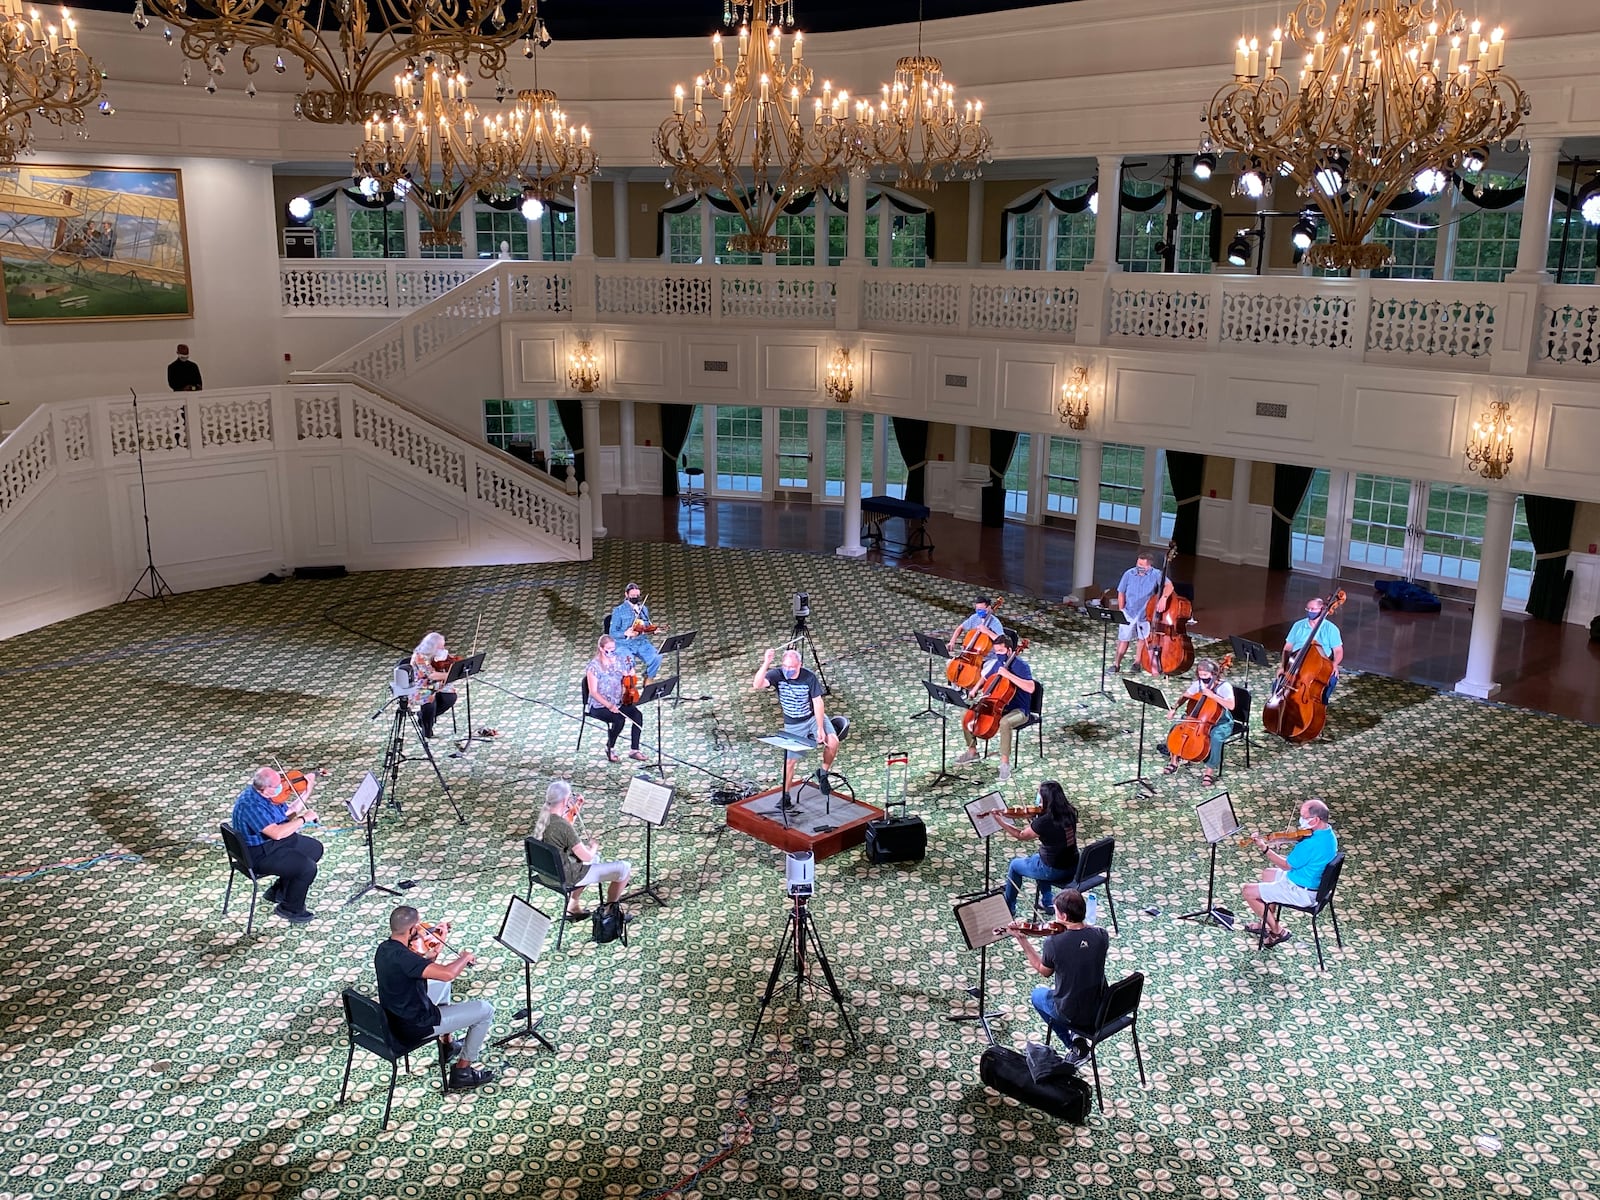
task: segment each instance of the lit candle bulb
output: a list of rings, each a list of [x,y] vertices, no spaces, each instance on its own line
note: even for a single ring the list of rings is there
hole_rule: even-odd
[[[685,92],[681,85],[676,85],[674,93],[674,111],[675,115],[681,117],[683,114]]]
[[[802,47],[803,35],[797,32],[794,37],[792,48],[791,63],[797,65],[802,61]]]
[[[1326,62],[1325,57],[1326,53],[1325,34],[1320,31],[1315,36],[1311,59],[1311,71],[1319,73],[1325,69]]]
[[[702,76],[697,76],[695,80],[695,107],[697,111],[701,108],[704,80]]]
[[[1242,78],[1247,75],[1248,55],[1248,48],[1245,39],[1241,38],[1236,48],[1234,72],[1236,77]]]
[[[584,147],[587,148],[591,145],[591,132],[588,126],[582,126],[581,133]]]
[[[1374,43],[1375,23],[1370,20],[1366,24],[1362,43],[1361,54],[1364,59],[1371,57]]]
[[[982,112],[983,106],[981,101],[975,101],[973,106],[974,112],[974,124],[981,124]]]
[[[1254,78],[1259,74],[1259,45],[1257,39],[1252,37],[1248,42],[1247,73],[1249,77]]]
[[[1437,33],[1438,26],[1436,22],[1428,24],[1428,33],[1423,42],[1421,58],[1424,65],[1431,70],[1436,69]]]
[[[1456,76],[1460,65],[1461,53],[1461,40],[1459,36],[1453,36],[1451,40],[1451,47],[1448,62],[1447,74],[1452,78]]]
[[[763,73],[760,79],[761,91],[760,98],[763,105],[768,101],[769,83],[769,76]]]
[[[712,41],[713,46],[714,62],[719,65],[723,63],[723,56],[722,37],[720,33],[714,34]]]
[[[1282,28],[1275,28],[1272,33],[1271,41],[1269,47],[1267,66],[1269,71],[1275,72],[1280,68],[1282,51]]]

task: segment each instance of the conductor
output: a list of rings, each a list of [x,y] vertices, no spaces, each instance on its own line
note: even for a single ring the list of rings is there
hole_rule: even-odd
[[[780,668],[772,667],[778,652],[770,648],[764,652],[763,661],[751,680],[751,690],[776,689],[787,734],[810,741],[822,748],[823,773],[831,769],[839,748],[839,739],[835,726],[826,716],[824,706],[824,690],[816,674],[803,666],[800,651],[788,648],[783,654]],[[784,792],[792,787],[795,767],[799,754],[788,752],[785,759]]]

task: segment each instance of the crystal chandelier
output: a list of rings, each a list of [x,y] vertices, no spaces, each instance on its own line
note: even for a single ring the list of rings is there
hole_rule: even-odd
[[[1489,410],[1475,422],[1465,451],[1468,467],[1486,479],[1497,480],[1505,476],[1513,460],[1514,450],[1512,441],[1514,430],[1509,417],[1510,403],[1502,400],[1490,401]]]
[[[33,118],[37,116],[58,127],[81,125],[88,108],[100,99],[99,110],[108,116],[112,111],[109,102],[102,99],[103,75],[98,66],[78,47],[75,23],[66,9],[61,10],[60,26],[43,24],[36,9],[25,17],[19,0],[0,0],[0,164],[10,164],[33,150]]]
[[[1076,431],[1086,429],[1089,408],[1090,389],[1088,367],[1078,364],[1070,368],[1068,380],[1062,384],[1058,412],[1060,421]]]
[[[592,147],[589,127],[568,124],[568,114],[561,108],[555,91],[538,87],[537,56],[534,61],[534,88],[517,91],[513,110],[506,117],[492,116],[486,120],[486,147],[481,161],[487,175],[519,185],[524,196],[546,201],[581,177],[593,177],[600,165]]]
[[[848,403],[852,398],[854,389],[853,366],[849,349],[845,347],[837,347],[829,358],[824,385],[825,394],[838,403]]]
[[[836,181],[845,168],[850,149],[849,97],[825,82],[820,97],[811,99],[812,71],[803,63],[802,34],[794,33],[787,62],[783,59],[783,25],[793,23],[793,0],[757,0],[752,4],[725,4],[724,21],[736,15],[747,19],[739,30],[737,61],[731,69],[725,63],[721,33],[713,36],[713,66],[693,82],[693,106],[687,109],[685,87],[675,88],[674,111],[660,126],[654,142],[674,192],[719,192],[727,197],[744,222],[746,231],[729,239],[729,250],[740,253],[776,253],[787,249],[787,239],[772,233],[778,214],[796,196]],[[810,122],[801,117],[807,104],[813,106]],[[715,116],[706,114],[707,104],[715,106]],[[753,30],[749,18],[760,17]]]
[[[286,56],[299,60],[308,88],[297,97],[296,114],[312,122],[328,124],[358,123],[397,112],[395,96],[375,88],[395,67],[428,70],[439,64],[455,75],[476,64],[477,75],[489,80],[504,72],[509,46],[522,39],[525,54],[531,55],[533,40],[549,43],[536,0],[134,0],[133,24],[144,30],[152,14],[165,24],[164,33],[170,44],[175,30],[180,30],[182,55],[207,69],[207,91],[215,91],[235,49],[245,76],[253,76],[267,59],[278,74],[287,72]],[[245,90],[255,95],[253,80]]]
[[[881,101],[875,110],[870,101],[860,102],[857,113],[859,153],[867,165],[897,171],[897,185],[912,190],[932,191],[941,180],[980,177],[983,164],[992,161],[992,133],[982,125],[982,101],[969,101],[958,109],[953,85],[943,78],[941,59],[922,53],[922,8],[919,0],[917,53],[897,60],[893,83],[883,85]]]
[[[583,339],[569,353],[568,383],[571,388],[583,394],[593,393],[598,387],[600,380],[600,362],[590,339]]]
[[[1463,165],[1473,152],[1510,136],[1530,110],[1521,87],[1501,70],[1506,41],[1501,29],[1486,33],[1447,0],[1300,0],[1287,21],[1287,32],[1275,29],[1265,49],[1254,39],[1242,40],[1236,50],[1233,82],[1220,89],[1204,113],[1210,144],[1235,153],[1242,187],[1257,187],[1275,172],[1292,179],[1323,214],[1331,231],[1330,242],[1309,247],[1305,259],[1316,267],[1371,269],[1393,261],[1388,247],[1365,241],[1390,203],[1415,187],[1419,174]],[[1304,66],[1294,82],[1281,69],[1286,39],[1305,52]]]

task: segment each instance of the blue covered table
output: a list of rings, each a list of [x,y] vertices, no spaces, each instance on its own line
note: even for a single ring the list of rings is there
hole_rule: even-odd
[[[925,526],[931,512],[929,506],[889,496],[874,496],[861,500],[863,522],[862,538],[865,542],[902,549],[909,553],[925,551],[932,555],[934,545]],[[905,523],[905,538],[901,541],[886,538],[884,531],[885,521],[900,517]]]

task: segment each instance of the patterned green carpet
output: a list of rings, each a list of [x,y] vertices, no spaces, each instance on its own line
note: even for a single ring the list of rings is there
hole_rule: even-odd
[[[979,972],[951,918],[951,897],[983,886],[983,856],[959,805],[995,785],[992,764],[929,791],[939,754],[937,722],[907,720],[924,702],[912,629],[946,627],[968,608],[961,584],[838,559],[606,542],[587,565],[400,573],[234,588],[101,611],[9,642],[2,673],[10,694],[0,930],[0,1196],[420,1196],[425,1190],[577,1200],[664,1195],[970,1198],[1163,1195],[1274,1200],[1477,1195],[1588,1197],[1600,1190],[1594,936],[1591,929],[1600,830],[1591,771],[1600,754],[1596,729],[1368,676],[1349,679],[1335,702],[1329,741],[1296,750],[1257,741],[1249,770],[1232,751],[1224,779],[1247,826],[1282,829],[1304,793],[1327,797],[1349,858],[1340,905],[1345,946],[1319,975],[1305,919],[1288,945],[1259,956],[1250,938],[1173,919],[1204,902],[1207,860],[1191,809],[1204,795],[1195,771],[1160,781],[1159,796],[1131,804],[1134,705],[1076,698],[1095,684],[1100,633],[1062,610],[1013,596],[1005,615],[1035,642],[1029,658],[1050,689],[1044,763],[1026,741],[1011,792],[1024,803],[1040,777],[1059,777],[1082,811],[1082,835],[1118,838],[1112,974],[1148,973],[1141,1031],[1150,1086],[1141,1090],[1126,1036],[1102,1051],[1107,1112],[1069,1128],[986,1091],[975,1077],[982,1032],[946,1022]],[[503,737],[443,766],[469,823],[459,827],[422,762],[403,768],[404,817],[385,812],[378,831],[379,881],[417,880],[408,897],[484,958],[460,994],[493,1000],[500,1034],[522,998],[517,962],[491,940],[509,894],[525,885],[519,845],[549,778],[570,772],[610,853],[643,861],[642,831],[616,814],[628,772],[601,759],[597,725],[575,758],[577,679],[603,612],[629,577],[643,581],[659,619],[701,637],[683,661],[687,692],[716,697],[666,711],[664,741],[678,789],[673,820],[655,841],[655,873],[671,903],[642,909],[629,947],[591,945],[583,928],[534,968],[535,1006],[560,1049],[495,1051],[503,1081],[479,1092],[442,1097],[426,1063],[400,1082],[391,1130],[379,1132],[387,1066],[358,1054],[349,1102],[336,1102],[345,1054],[340,988],[373,989],[371,958],[391,902],[378,896],[341,908],[367,875],[361,836],[335,826],[304,929],[264,914],[248,939],[242,907],[219,913],[227,873],[215,830],[255,764],[329,765],[329,793],[346,794],[381,758],[388,721],[374,719],[394,657],[432,627],[491,652],[473,715]],[[755,1053],[745,1052],[786,909],[779,855],[731,831],[706,797],[718,777],[766,781],[774,756],[751,740],[776,725],[774,699],[745,691],[762,647],[786,640],[795,591],[808,590],[833,705],[856,720],[840,764],[863,798],[881,800],[885,752],[911,749],[913,807],[929,822],[930,856],[917,868],[872,867],[850,852],[820,866],[815,914],[863,1032],[851,1052],[826,994],[774,1002]],[[1043,1035],[1026,999],[1034,978],[1013,946],[989,956],[989,998],[1005,1042]],[[1227,904],[1260,858],[1227,846],[1217,862]]]

